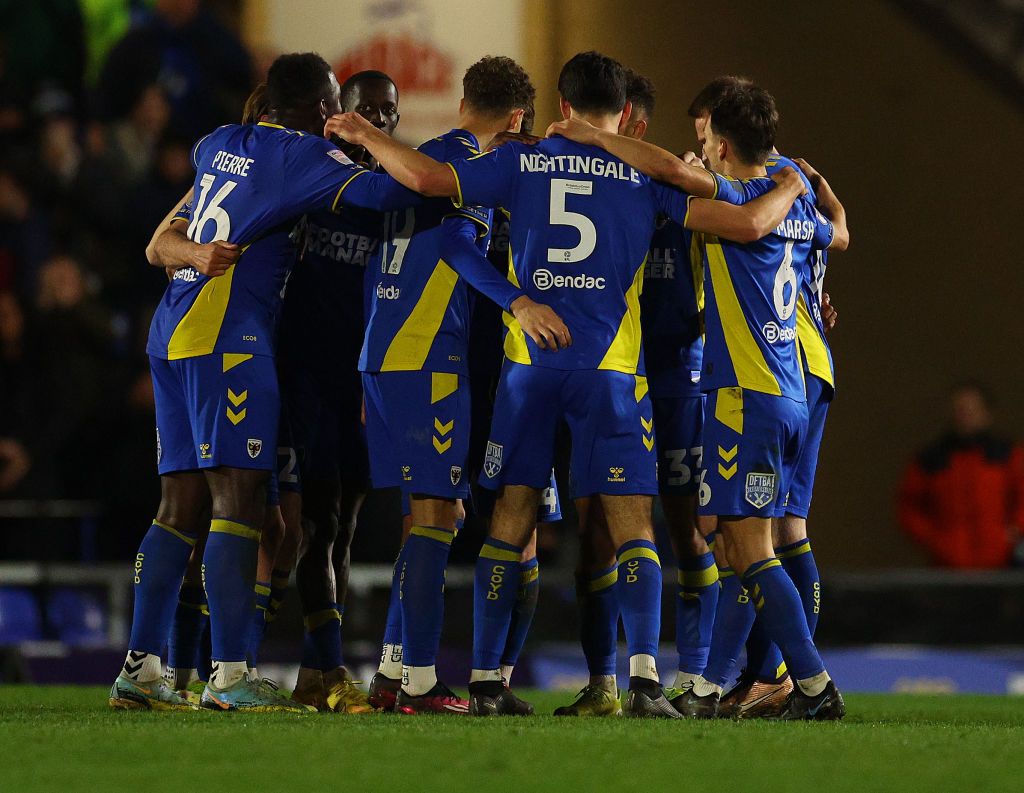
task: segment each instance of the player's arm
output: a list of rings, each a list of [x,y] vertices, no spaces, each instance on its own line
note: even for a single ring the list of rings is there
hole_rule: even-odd
[[[563,349],[571,344],[571,336],[567,327],[558,315],[548,306],[534,301],[506,279],[502,277],[477,246],[478,228],[474,221],[462,215],[453,215],[444,219],[442,226],[441,258],[476,290],[496,303],[518,320],[524,331],[542,349]]]
[[[351,112],[333,116],[325,123],[325,137],[336,135],[353,144],[363,146],[393,178],[406,187],[422,195],[456,197],[458,192],[458,184],[452,171],[447,165],[398,142],[374,126],[359,114]]]
[[[374,173],[358,167],[349,177],[343,181],[334,198],[331,208],[336,213],[342,206],[346,206],[383,212],[409,208],[422,203],[423,199],[422,195],[409,189],[387,173]]]
[[[757,198],[741,205],[735,205],[729,202],[695,197],[687,197],[679,191],[660,185],[654,186],[664,212],[688,229],[712,234],[739,243],[750,243],[767,235],[785,218],[796,198],[806,191],[803,181],[793,169],[784,169],[772,177],[776,186]]]
[[[193,192],[191,188],[183,198],[178,208],[171,210],[158,226],[146,248],[146,256],[150,265],[164,268],[171,271],[185,267],[192,266],[199,272],[210,277],[222,276],[237,260],[240,253],[239,245],[222,241],[201,244],[188,239],[185,232],[189,219],[190,207]]]
[[[704,198],[715,198],[726,181],[712,172],[685,162],[671,152],[653,144],[602,130],[577,119],[570,119],[550,124],[546,136],[559,135],[582,144],[598,146],[653,179],[673,185],[692,195]]]
[[[808,178],[817,196],[817,207],[832,223],[834,233],[828,249],[842,251],[847,249],[850,241],[845,209],[824,177],[804,160],[798,158],[793,160],[801,169]]]

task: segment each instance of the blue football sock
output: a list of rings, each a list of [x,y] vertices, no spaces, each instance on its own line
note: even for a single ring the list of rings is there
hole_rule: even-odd
[[[676,641],[679,658],[679,671],[688,674],[701,674],[704,670],[709,653],[719,594],[718,570],[712,553],[706,553],[695,558],[685,559],[680,562],[678,574],[678,589],[676,603]]]
[[[755,674],[758,680],[776,682],[782,680],[787,673],[787,667],[777,646],[768,635],[765,629],[763,620],[759,618],[755,620],[746,644],[747,658],[747,672]]]
[[[400,592],[400,584],[406,557],[404,544],[398,555],[394,566],[383,641],[384,644],[397,645],[402,645],[402,612]]]
[[[776,558],[781,561],[783,567],[792,580],[800,596],[809,630],[812,637],[815,633],[819,615],[821,595],[819,575],[809,538],[776,549]]]
[[[501,666],[515,666],[526,639],[537,607],[539,592],[539,562],[534,558],[521,564],[520,577],[520,584],[513,610],[507,637],[501,659]]]
[[[278,569],[272,570],[270,588],[270,599],[266,617],[266,624],[274,621],[282,605],[288,589],[290,576],[290,571]]]
[[[744,582],[760,618],[764,621],[765,630],[778,646],[786,660],[792,674],[798,680],[806,680],[824,672],[824,666],[810,635],[799,594],[779,560],[772,558],[757,562],[750,566],[744,575]]]
[[[581,642],[590,675],[594,677],[616,675],[616,666],[619,608],[617,593],[618,568],[613,566],[578,582],[578,596],[581,624]]]
[[[342,665],[342,659],[340,625],[341,616],[333,603],[307,613],[304,617],[305,634],[302,667],[331,671]]]
[[[204,627],[207,621],[204,612],[206,608],[206,594],[201,584],[184,583],[181,588],[168,641],[168,666],[177,669],[196,668],[196,660]]]
[[[195,539],[163,523],[154,520],[141,543],[134,562],[134,607],[129,649],[159,655],[163,653],[174,616],[179,592]]]
[[[509,632],[513,612],[521,582],[520,575],[522,548],[490,537],[483,544],[476,563],[474,594],[474,632],[472,661],[473,669],[492,670],[499,668]]]
[[[247,660],[254,602],[254,591],[260,530],[226,518],[214,518],[211,522],[210,533],[204,555],[204,581],[209,605],[212,653],[212,661],[241,662]]]
[[[742,582],[730,567],[719,570],[721,584],[709,653],[703,675],[707,681],[723,688],[732,680],[737,660],[753,624],[756,614],[747,591]]]
[[[413,526],[405,548],[404,572],[400,580],[400,598],[402,614],[403,665],[427,668],[435,664],[444,615],[444,591],[445,573],[454,532],[437,527]]]
[[[617,596],[630,657],[641,654],[657,657],[660,632],[661,598],[663,584],[660,562],[654,542],[639,539],[625,542],[617,551],[618,569]]]
[[[255,599],[255,608],[251,628],[248,660],[250,667],[256,667],[258,663],[258,654],[265,630],[271,595],[270,582],[256,582],[254,587]]]

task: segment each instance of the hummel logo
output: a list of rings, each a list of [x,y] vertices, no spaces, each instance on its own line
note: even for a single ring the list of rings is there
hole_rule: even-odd
[[[128,677],[136,675],[142,670],[147,653],[139,651],[130,651],[126,660],[123,668]]]

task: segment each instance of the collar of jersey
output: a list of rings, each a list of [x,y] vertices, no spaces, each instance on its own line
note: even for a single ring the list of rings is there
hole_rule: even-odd
[[[284,130],[284,131],[302,136],[304,136],[306,133],[288,128],[282,125],[270,122],[262,121],[257,122],[257,126],[261,126]]]

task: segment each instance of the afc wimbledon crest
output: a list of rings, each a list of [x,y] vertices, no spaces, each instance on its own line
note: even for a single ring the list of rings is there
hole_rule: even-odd
[[[450,479],[453,486],[457,486],[461,480],[462,472],[461,466],[457,466],[453,465],[450,470]]]
[[[262,440],[249,438],[247,441],[247,450],[250,458],[255,459],[258,457],[262,449]]]
[[[774,473],[748,473],[746,480],[745,497],[746,501],[759,510],[771,503],[774,498],[776,477]]]
[[[488,478],[493,478],[501,471],[502,463],[503,446],[488,441],[485,454],[484,465],[484,471]]]

